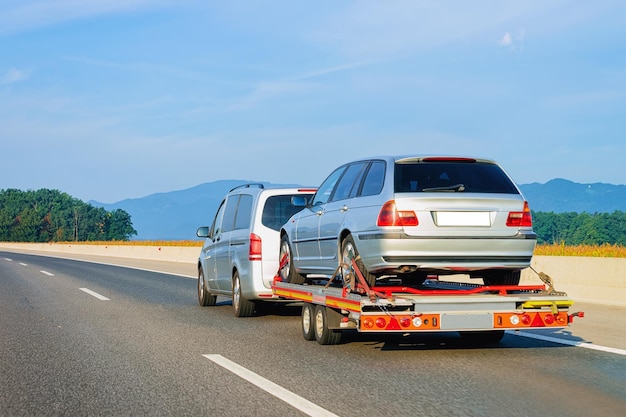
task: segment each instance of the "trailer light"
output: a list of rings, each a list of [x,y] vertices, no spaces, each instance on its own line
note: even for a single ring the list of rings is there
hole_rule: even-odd
[[[556,316],[556,320],[557,324],[561,325],[565,325],[569,322],[568,321],[565,314],[560,314]]]
[[[550,325],[554,323],[555,321],[555,316],[551,314],[549,314],[544,317],[545,324]]]
[[[381,317],[378,317],[375,322],[377,327],[380,328],[385,328],[387,323],[385,319]]]
[[[531,317],[529,315],[525,314],[523,316],[522,314],[521,320],[522,324],[526,325],[530,325],[531,323]]]
[[[363,327],[370,329],[374,327],[374,320],[370,318],[366,318],[364,319],[363,320]]]
[[[407,317],[402,317],[399,322],[401,327],[409,327],[411,324],[411,319]]]
[[[520,319],[519,316],[515,315],[513,315],[510,317],[510,321],[512,325],[516,326],[520,323]]]
[[[422,323],[422,319],[418,317],[414,317],[416,318],[413,318],[412,323],[414,327],[421,327],[423,322]]]

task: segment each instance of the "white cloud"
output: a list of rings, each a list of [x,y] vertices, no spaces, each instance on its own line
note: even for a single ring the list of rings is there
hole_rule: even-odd
[[[509,32],[505,33],[501,40],[497,42],[502,46],[510,46],[514,43],[513,42],[512,38]]]
[[[14,68],[11,68],[4,74],[0,76],[0,85],[6,85],[11,84],[28,79],[29,75],[28,72],[19,70]]]
[[[521,30],[516,37],[512,36],[510,32],[505,33],[501,39],[497,42],[500,46],[509,48],[514,51],[523,49],[523,47],[525,36],[525,30]]]

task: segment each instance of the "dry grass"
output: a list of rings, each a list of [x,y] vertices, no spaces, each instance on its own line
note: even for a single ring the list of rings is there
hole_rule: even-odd
[[[570,256],[593,257],[603,257],[626,258],[626,246],[605,244],[601,245],[588,245],[568,246],[561,244],[541,244],[536,246],[534,254],[541,256]],[[63,242],[70,244],[101,245],[124,245],[147,246],[165,246],[188,247],[202,247],[203,240],[164,241],[120,241],[98,242]]]

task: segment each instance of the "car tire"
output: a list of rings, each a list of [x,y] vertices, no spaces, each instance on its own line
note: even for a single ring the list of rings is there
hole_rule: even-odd
[[[306,280],[306,277],[296,271],[293,262],[291,246],[290,246],[288,237],[286,234],[282,236],[280,246],[279,259],[282,260],[286,256],[285,262],[286,262],[279,272],[281,279],[289,283],[298,284],[304,284]]]
[[[337,330],[332,330],[328,328],[327,307],[320,305],[315,306],[314,325],[315,338],[320,345],[335,345],[339,343],[341,338],[341,331]]]
[[[521,270],[504,270],[500,271],[485,271],[483,277],[483,281],[485,285],[519,285],[521,274]]]
[[[241,283],[238,271],[235,271],[233,276],[232,293],[232,304],[235,316],[238,317],[249,317],[253,315],[255,310],[255,303],[245,298],[242,294],[241,287]]]
[[[353,265],[351,261],[359,256],[354,240],[351,234],[348,234],[342,242],[341,258],[341,262],[349,265]],[[367,284],[371,287],[375,286],[376,282],[376,277],[372,274],[367,271],[362,261],[359,259],[355,262]],[[359,281],[357,277],[355,271],[355,279]]]
[[[305,340],[311,341],[316,339],[314,327],[315,319],[315,305],[310,303],[304,303],[302,307],[301,323],[302,325],[302,333]]]
[[[200,266],[198,269],[198,301],[201,306],[212,306],[216,304],[217,296],[212,294],[207,290],[205,281],[204,276],[203,268]]]

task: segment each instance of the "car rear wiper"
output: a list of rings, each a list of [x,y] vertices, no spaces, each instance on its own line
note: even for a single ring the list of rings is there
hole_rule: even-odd
[[[441,192],[439,191],[461,192],[465,191],[465,187],[464,184],[454,184],[454,185],[438,187],[426,188],[422,189],[422,192]]]

